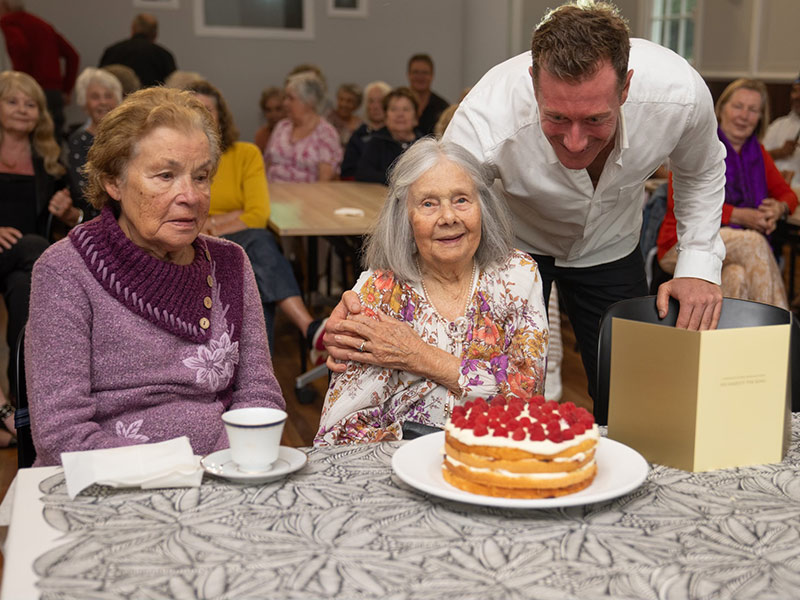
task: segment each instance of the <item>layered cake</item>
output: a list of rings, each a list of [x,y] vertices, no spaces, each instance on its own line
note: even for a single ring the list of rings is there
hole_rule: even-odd
[[[591,413],[569,402],[562,404],[536,396],[526,399],[497,396],[487,402],[481,398],[454,408],[445,430],[445,458],[443,464],[443,477],[448,483],[462,490],[481,495],[514,498],[549,498],[575,493],[589,486],[596,475],[595,450],[600,434]]]

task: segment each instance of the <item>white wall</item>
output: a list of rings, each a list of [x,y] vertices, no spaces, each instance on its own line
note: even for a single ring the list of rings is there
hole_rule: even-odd
[[[511,0],[464,0],[463,20],[462,87],[472,86],[493,66],[517,53],[510,45],[509,33],[511,29]],[[459,98],[455,95],[449,98],[454,103]]]
[[[384,79],[392,85],[406,84],[406,63],[409,56],[417,52],[430,53],[436,64],[434,89],[448,99],[456,99],[465,84],[463,34],[464,0],[370,0],[368,18],[329,18],[325,1],[314,0],[314,40],[231,39],[216,37],[197,37],[194,32],[194,0],[180,0],[178,10],[153,10],[160,23],[159,42],[171,50],[180,69],[198,71],[221,89],[233,111],[243,139],[249,140],[259,124],[258,98],[261,90],[268,85],[281,85],[288,71],[296,64],[310,62],[319,65],[326,76],[331,98],[340,83],[353,81],[362,85],[376,79]],[[27,0],[27,9],[53,24],[79,50],[82,66],[96,66],[105,46],[129,36],[131,18],[142,9],[133,6],[132,0]],[[80,109],[73,108],[68,113],[72,123],[84,118]],[[498,38],[505,35],[505,20],[492,18],[502,25]],[[491,17],[492,11],[483,6],[483,14]],[[497,55],[495,51],[486,55],[493,61]]]

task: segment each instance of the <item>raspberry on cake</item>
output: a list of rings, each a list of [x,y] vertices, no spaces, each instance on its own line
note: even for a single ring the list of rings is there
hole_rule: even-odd
[[[479,398],[454,408],[445,429],[445,458],[443,464],[443,477],[450,484],[465,491],[483,495],[514,498],[548,498],[574,493],[589,486],[596,475],[595,451],[599,433],[592,414],[568,401],[562,405],[537,395],[527,399],[497,396],[488,401]]]

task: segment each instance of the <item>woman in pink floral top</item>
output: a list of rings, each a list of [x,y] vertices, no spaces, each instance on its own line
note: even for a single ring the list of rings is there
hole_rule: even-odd
[[[284,104],[288,117],[278,122],[271,135],[264,153],[267,178],[270,182],[304,182],[327,181],[337,178],[343,154],[338,132],[334,127],[318,114],[317,110],[324,99],[324,86],[317,76],[310,72],[302,72],[290,77],[287,83]]]
[[[401,439],[404,421],[442,427],[453,405],[466,399],[497,394],[529,395],[543,393],[548,334],[541,279],[535,262],[527,255],[511,248],[513,237],[506,205],[491,191],[491,177],[467,151],[454,144],[424,138],[407,150],[392,169],[388,197],[373,233],[368,237],[365,256],[367,268],[354,288],[362,309],[328,328],[339,347],[349,347],[347,371],[335,374],[327,394],[315,443],[321,445]]]

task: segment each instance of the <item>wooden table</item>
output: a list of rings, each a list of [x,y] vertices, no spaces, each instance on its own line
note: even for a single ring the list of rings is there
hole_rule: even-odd
[[[316,284],[318,271],[317,258],[317,242],[320,237],[331,239],[336,246],[336,239],[345,236],[361,236],[369,231],[386,198],[387,188],[381,184],[336,181],[332,182],[298,183],[271,183],[269,187],[271,209],[269,228],[280,237],[304,237],[308,238],[307,278],[303,288],[308,302],[311,288]],[[357,216],[336,213],[342,209],[356,209],[364,214]]]
[[[386,196],[387,188],[383,184],[347,182],[288,183],[269,183],[271,212],[269,226],[272,231],[281,236],[337,236],[362,235],[368,231],[382,206]],[[336,215],[336,209],[353,208],[363,211],[363,216]]]

